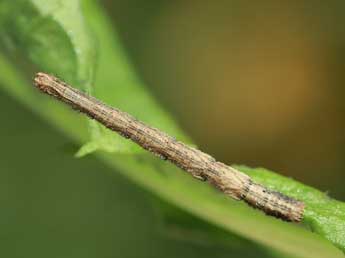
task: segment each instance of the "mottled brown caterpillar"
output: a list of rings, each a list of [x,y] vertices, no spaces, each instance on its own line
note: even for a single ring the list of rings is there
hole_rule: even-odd
[[[61,101],[69,105],[101,123],[108,128],[133,141],[142,147],[163,159],[168,160],[198,179],[209,182],[226,194],[237,200],[243,200],[251,206],[261,210],[267,214],[288,221],[298,222],[302,220],[304,209],[304,203],[282,194],[268,189],[265,187],[252,181],[249,176],[233,168],[215,160],[213,157],[199,150],[180,142],[157,129],[147,125],[128,114],[115,108],[107,106],[95,98],[88,95],[70,86],[53,76],[43,73],[38,73],[35,78],[35,86],[43,92],[55,97]]]

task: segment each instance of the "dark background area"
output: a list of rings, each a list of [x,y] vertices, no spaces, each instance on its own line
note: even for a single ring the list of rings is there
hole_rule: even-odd
[[[31,257],[69,258],[84,257],[151,257],[227,257],[231,256],[258,257],[271,257],[270,253],[253,243],[235,236],[230,237],[230,242],[223,244],[217,241],[208,242],[207,231],[204,233],[198,229],[171,227],[164,223],[164,214],[160,208],[161,204],[153,196],[135,186],[90,155],[81,162],[73,156],[78,148],[66,137],[54,129],[47,126],[46,122],[40,119],[8,96],[2,93],[0,97],[1,108],[0,113],[2,120],[7,122],[1,124],[0,131],[2,145],[0,168],[0,228],[1,256],[14,258]],[[191,217],[194,223],[197,218]],[[190,234],[190,239],[184,235]]]

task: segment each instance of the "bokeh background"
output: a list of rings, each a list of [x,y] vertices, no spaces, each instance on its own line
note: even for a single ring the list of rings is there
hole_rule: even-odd
[[[102,1],[111,18],[131,61],[142,79],[162,105],[171,112],[179,123],[202,149],[228,164],[233,163],[265,167],[318,188],[341,200],[345,199],[344,177],[345,123],[345,90],[344,86],[345,50],[345,3],[341,1],[199,1],[128,0],[124,1]],[[1,134],[0,191],[1,212],[0,253],[5,257],[74,257],[270,257],[265,249],[234,235],[232,247],[197,239],[192,242],[188,231],[169,232],[162,224],[161,215],[155,208],[155,198],[105,167],[91,155],[80,162],[72,157],[78,146],[2,92],[0,96]],[[33,146],[43,152],[32,151]]]
[[[340,199],[345,197],[343,183],[345,163],[344,154],[345,147],[344,86],[345,50],[344,11],[345,5],[343,1],[230,1],[163,1],[159,0],[141,1],[130,0],[126,1],[107,1],[106,5],[117,27],[133,63],[159,101],[169,109],[203,150],[228,163],[238,163],[253,166],[262,166],[279,172],[321,189]]]

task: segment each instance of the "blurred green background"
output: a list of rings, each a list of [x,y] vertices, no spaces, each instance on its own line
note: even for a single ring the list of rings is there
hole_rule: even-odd
[[[318,188],[341,200],[345,200],[345,190],[343,185],[345,161],[343,156],[345,135],[343,71],[345,48],[344,13],[345,7],[344,1],[199,1],[128,0],[124,1],[102,1],[114,22],[129,56],[137,71],[152,93],[174,116],[198,144],[200,148],[228,164],[234,163],[266,167]],[[266,250],[238,237],[233,237],[231,246],[199,240],[203,238],[203,233],[197,234],[196,241],[187,241],[189,233],[194,238],[195,231],[175,231],[163,225],[162,216],[156,209],[157,200],[106,167],[92,156],[79,160],[72,157],[79,147],[1,91],[0,99],[1,131],[0,193],[1,253],[3,257],[226,257],[270,257]]]
[[[202,148],[226,163],[238,163],[256,167],[262,166],[292,177],[329,193],[340,200],[345,198],[343,183],[345,163],[344,154],[345,146],[344,89],[345,46],[344,15],[345,5],[343,1],[230,1],[162,1],[158,0],[142,1],[108,1],[106,5],[119,31],[131,59],[157,99],[167,107]]]

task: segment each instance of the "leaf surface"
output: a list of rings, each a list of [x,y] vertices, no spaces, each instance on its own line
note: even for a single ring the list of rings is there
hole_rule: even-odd
[[[76,0],[34,0],[28,1],[1,0],[0,5],[0,26],[1,38],[0,69],[2,73],[0,80],[1,87],[80,144],[87,143],[79,152],[80,156],[99,150],[95,153],[104,162],[166,201],[228,232],[232,232],[277,251],[296,257],[343,257],[342,252],[334,247],[326,238],[344,251],[344,204],[329,198],[317,190],[263,169],[252,169],[240,167],[242,171],[251,175],[255,180],[284,193],[305,201],[307,207],[303,223],[304,227],[266,216],[242,203],[231,200],[207,185],[193,179],[175,167],[144,152],[132,143],[120,137],[101,126],[85,119],[59,103],[41,95],[30,86],[33,73],[39,70],[55,74],[72,84],[90,93],[108,104],[126,111],[147,123],[164,131],[185,142],[190,142],[188,137],[180,130],[169,114],[162,109],[135,75],[125,56],[110,22],[96,1],[86,0],[81,2]],[[319,235],[312,233],[308,229],[315,231]]]

